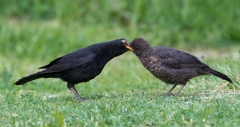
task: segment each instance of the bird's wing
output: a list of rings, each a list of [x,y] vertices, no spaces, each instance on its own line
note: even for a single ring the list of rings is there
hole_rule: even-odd
[[[81,53],[83,54],[77,53],[72,53],[68,54],[64,56],[58,58],[49,63],[49,64],[39,68],[44,68],[49,71],[52,72],[59,72],[68,70],[73,69],[78,67],[82,67],[87,65],[93,61],[95,57],[95,54],[91,53]]]
[[[194,56],[190,54],[183,52],[179,51],[181,55],[181,59],[180,62],[182,68],[189,67],[194,67],[199,66],[197,67],[204,66],[206,65],[204,64],[200,61]]]
[[[63,57],[64,56],[60,57],[52,61],[48,64],[41,67],[38,68],[40,69],[45,69],[53,65],[59,60],[63,58]]]
[[[190,54],[180,51],[164,47],[155,47],[155,51],[157,55],[157,56],[161,62],[161,64],[162,64],[171,68],[177,69],[189,67],[195,67],[203,64],[194,56]]]
[[[158,54],[158,58],[160,59],[161,63],[162,64],[171,68],[173,68],[177,69],[181,68],[180,64],[181,56],[180,58],[179,54],[175,53],[174,51],[168,50],[159,50],[160,52]]]

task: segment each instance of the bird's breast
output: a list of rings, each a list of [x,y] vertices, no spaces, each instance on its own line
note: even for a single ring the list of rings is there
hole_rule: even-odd
[[[145,68],[151,72],[153,73],[156,72],[160,72],[161,71],[161,67],[163,66],[160,65],[161,63],[156,57],[150,56],[148,57],[147,57],[140,59],[140,60]]]

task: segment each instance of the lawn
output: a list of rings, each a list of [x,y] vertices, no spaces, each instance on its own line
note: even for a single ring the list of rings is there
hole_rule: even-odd
[[[180,2],[168,1],[152,1],[148,3],[136,1],[132,2],[117,1],[117,4],[104,0],[97,4],[92,1],[86,2],[82,1],[76,4],[72,2],[64,3],[41,1],[30,2],[26,0],[17,4],[17,1],[8,2],[4,0],[0,2],[1,7],[0,22],[0,126],[125,126],[227,126],[236,127],[240,125],[240,37],[240,11],[238,1],[231,0],[226,2],[208,1],[203,2],[197,1]],[[66,83],[58,79],[41,79],[33,81],[22,86],[12,85],[15,81],[24,76],[37,72],[39,67],[48,64],[51,60],[68,53],[92,44],[125,37],[130,42],[136,37],[146,38],[152,46],[162,45],[189,52],[194,55],[214,69],[226,74],[233,80],[234,85],[213,76],[202,76],[191,79],[178,97],[162,97],[172,86],[167,85],[150,74],[141,64],[136,56],[130,51],[110,61],[99,76],[88,82],[76,85],[76,89],[86,101],[82,104],[68,89]],[[84,8],[78,8],[81,4],[85,4]],[[223,14],[219,9],[225,9]],[[150,16],[153,14],[162,16]]]

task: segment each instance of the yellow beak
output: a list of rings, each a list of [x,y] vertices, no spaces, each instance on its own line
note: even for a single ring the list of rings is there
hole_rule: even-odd
[[[128,50],[133,51],[132,47],[130,45],[126,40],[122,40],[123,43]]]

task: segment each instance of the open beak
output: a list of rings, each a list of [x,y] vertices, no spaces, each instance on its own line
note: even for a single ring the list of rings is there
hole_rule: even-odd
[[[130,46],[129,42],[125,41],[127,40],[122,40],[123,43],[128,50],[133,51],[132,47]]]

